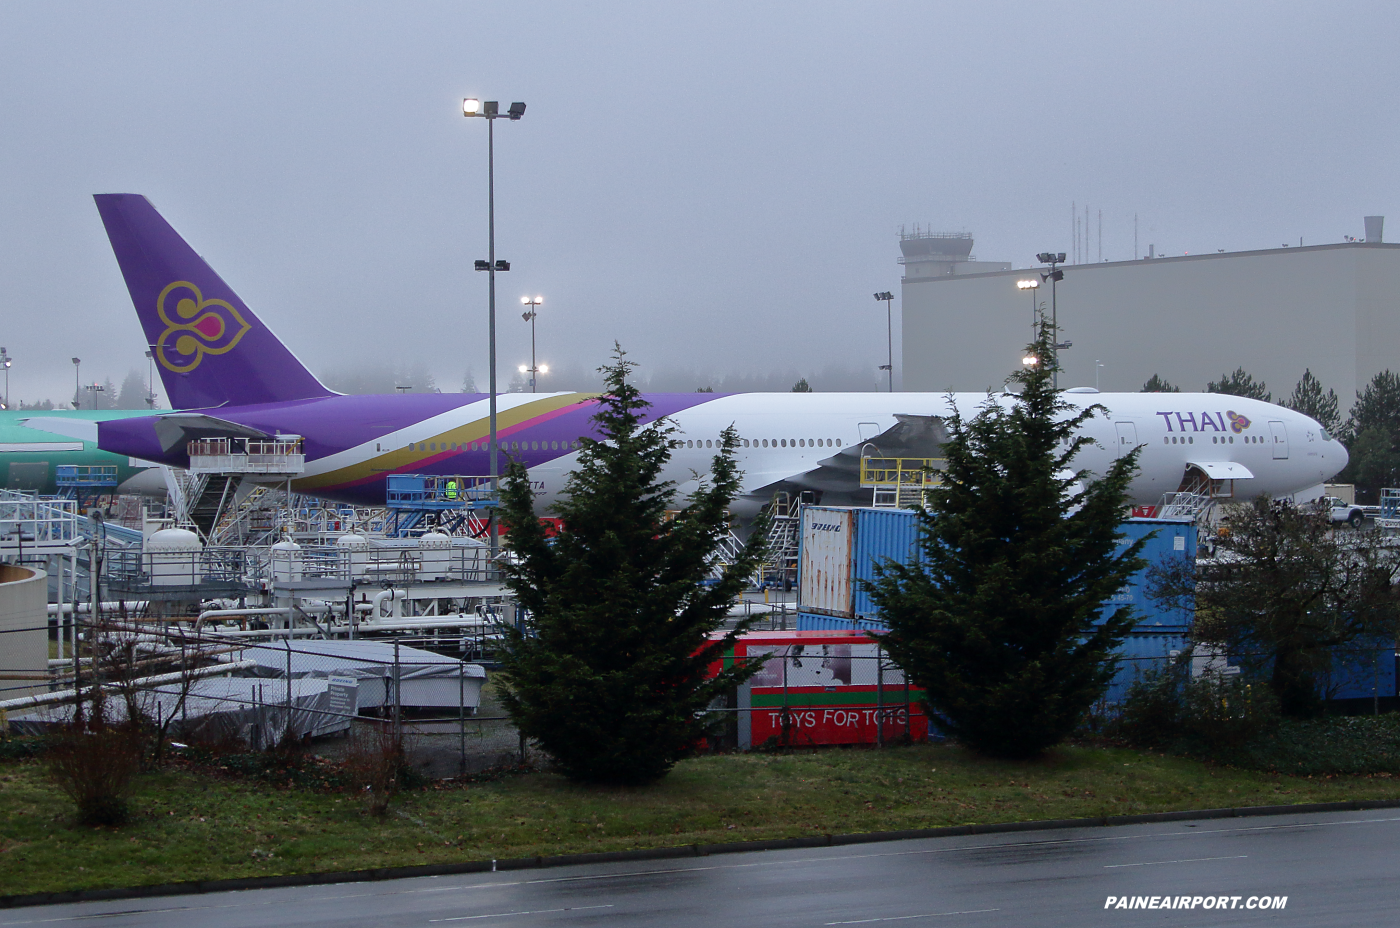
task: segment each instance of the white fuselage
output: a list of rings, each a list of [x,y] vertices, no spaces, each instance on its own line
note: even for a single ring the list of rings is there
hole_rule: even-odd
[[[1104,408],[1084,425],[1083,433],[1093,440],[1072,463],[1092,475],[1103,473],[1116,456],[1140,445],[1139,471],[1129,490],[1134,505],[1154,505],[1165,493],[1179,489],[1190,466],[1232,463],[1243,466],[1251,476],[1233,481],[1232,490],[1237,499],[1266,494],[1278,497],[1307,493],[1337,474],[1347,463],[1347,450],[1307,416],[1269,403],[1221,394],[1116,394],[1066,393],[1063,398],[1076,410],[1095,404]],[[742,441],[738,454],[745,494],[763,495],[764,490],[779,484],[798,489],[817,479],[823,461],[862,445],[868,455],[883,456],[879,437],[897,425],[900,416],[947,417],[955,406],[966,419],[990,399],[987,394],[879,394],[796,393],[721,395],[670,415],[680,446],[674,449],[665,477],[676,482],[682,494],[694,489],[708,473],[722,430],[733,425]],[[577,454],[571,451],[529,467],[542,507],[548,507],[576,464]],[[474,404],[396,432],[395,441],[422,441],[481,414]],[[540,398],[544,395],[502,395],[502,410]],[[999,394],[993,401],[1009,403],[1013,398]]]

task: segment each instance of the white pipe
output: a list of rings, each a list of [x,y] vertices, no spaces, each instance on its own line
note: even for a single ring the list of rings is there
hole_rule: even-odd
[[[202,636],[206,638],[215,637],[223,637],[235,639],[248,638],[279,637],[288,637],[288,629],[243,630],[239,629],[227,629],[216,627],[203,631]],[[292,637],[313,637],[321,634],[320,630],[314,628],[298,628],[291,631]]]
[[[416,629],[478,627],[487,627],[495,623],[473,615],[463,615],[457,618],[449,617],[436,617],[428,619],[417,619],[410,617],[393,620],[381,620],[357,625],[357,631],[386,631]]]
[[[247,660],[184,671],[162,674],[130,681],[123,685],[136,687],[147,686],[156,686],[168,683],[225,674],[240,670],[252,669],[258,666],[257,661]],[[32,696],[0,701],[0,711],[10,711],[42,705],[65,702],[76,697],[76,691],[69,689]],[[108,684],[103,688],[110,692],[120,692],[119,685]]]
[[[398,618],[401,614],[401,610],[398,604],[399,599],[407,600],[407,590],[394,589],[380,591],[373,597],[371,613],[373,620],[389,617]],[[384,616],[382,612],[382,604],[386,598],[391,599],[391,616]]]
[[[129,611],[143,610],[149,604],[145,601],[127,601],[121,602],[114,601],[101,603],[101,609],[117,611],[124,607]],[[58,615],[61,611],[64,616],[71,615],[73,611],[72,603],[63,603],[59,604],[48,604],[47,613],[50,617]],[[79,602],[78,607],[79,614],[88,614],[91,610],[91,604],[87,602]]]
[[[214,617],[223,617],[257,615],[286,615],[290,617],[292,612],[292,607],[261,607],[257,608],[215,610],[206,610],[199,615],[194,626],[193,634],[198,635],[202,625],[206,619]]]

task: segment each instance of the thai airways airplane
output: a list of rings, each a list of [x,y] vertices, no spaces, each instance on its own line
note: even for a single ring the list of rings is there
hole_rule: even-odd
[[[388,474],[484,475],[489,472],[488,397],[482,394],[338,395],[321,384],[141,195],[111,194],[95,199],[173,408],[179,411],[101,422],[96,429],[102,450],[185,467],[189,440],[217,436],[303,436],[306,471],[291,484],[296,491],[351,503],[383,505]],[[985,393],[737,394],[649,394],[651,419],[669,418],[679,439],[665,476],[686,492],[707,473],[723,428],[734,425],[741,439],[742,494],[733,507],[741,518],[754,514],[779,492],[813,491],[825,505],[870,505],[872,490],[859,488],[860,457],[937,458],[946,433],[943,423],[953,404],[967,417],[990,398]],[[1164,493],[1195,484],[1230,490],[1238,496],[1308,494],[1345,467],[1348,452],[1315,421],[1291,410],[1263,402],[1218,394],[1104,394],[1082,389],[1065,392],[1072,407],[1099,404],[1107,409],[1084,426],[1095,443],[1082,451],[1075,465],[1099,474],[1117,457],[1141,445],[1140,471],[1130,488],[1133,503],[1154,506]],[[504,454],[527,465],[543,508],[548,507],[576,462],[579,437],[593,435],[594,393],[510,394],[499,396],[498,434]]]

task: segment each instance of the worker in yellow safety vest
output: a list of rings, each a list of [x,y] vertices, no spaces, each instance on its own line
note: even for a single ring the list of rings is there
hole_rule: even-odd
[[[449,500],[456,500],[458,497],[458,485],[456,479],[452,479],[447,482],[446,489],[446,498]]]

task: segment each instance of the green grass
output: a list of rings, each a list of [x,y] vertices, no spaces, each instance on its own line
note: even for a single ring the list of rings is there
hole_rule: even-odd
[[[713,756],[684,761],[664,781],[645,788],[589,789],[548,773],[404,794],[384,821],[368,817],[353,796],[273,787],[175,769],[142,776],[135,800],[136,820],[118,830],[74,827],[69,803],[48,783],[40,760],[0,762],[0,894],[472,860],[1022,820],[1073,818],[1185,809],[1400,797],[1400,779],[1386,776],[1301,778],[1209,766],[1189,759],[1123,749],[1071,747],[1033,763],[992,762],[951,746],[917,746],[891,749]]]

